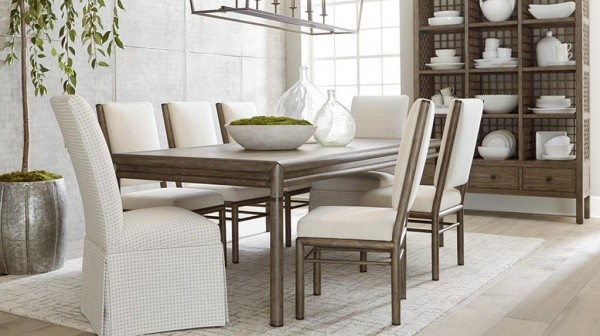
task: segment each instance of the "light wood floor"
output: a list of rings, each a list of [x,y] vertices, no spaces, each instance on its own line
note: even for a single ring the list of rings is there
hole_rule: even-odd
[[[588,335],[600,335],[600,219],[589,220],[583,225],[576,225],[573,218],[548,216],[482,212],[471,212],[467,217],[466,228],[468,232],[543,238],[547,242],[524,261],[498,277],[494,281],[467,300],[455,307],[444,316],[423,330],[420,335],[485,336]],[[0,313],[0,336],[70,336],[91,334],[5,313]],[[68,252],[71,259],[81,255],[81,243],[75,243]],[[455,244],[451,241],[447,241],[448,247]],[[442,271],[441,282],[444,276]]]

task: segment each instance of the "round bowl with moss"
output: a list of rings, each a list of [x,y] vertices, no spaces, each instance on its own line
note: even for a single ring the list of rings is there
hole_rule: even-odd
[[[318,128],[307,121],[285,117],[258,116],[252,118],[235,120],[225,126],[231,142],[235,142],[244,148],[250,150],[289,150],[296,149],[307,142]]]

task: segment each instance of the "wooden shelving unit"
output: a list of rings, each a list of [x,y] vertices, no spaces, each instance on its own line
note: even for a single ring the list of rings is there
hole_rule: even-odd
[[[473,97],[479,94],[518,94],[520,98],[518,110],[511,114],[484,114],[479,135],[478,146],[487,134],[496,130],[505,129],[511,131],[517,138],[516,156],[506,161],[494,161],[484,160],[475,153],[468,192],[477,193],[566,198],[576,200],[576,221],[581,224],[589,215],[590,177],[590,106],[589,101],[590,85],[589,58],[589,0],[575,0],[577,4],[575,13],[570,18],[537,20],[528,13],[528,4],[555,4],[564,0],[518,0],[511,18],[504,22],[488,22],[481,12],[478,0],[417,0],[415,4],[414,48],[415,52],[415,92],[417,96],[428,98],[439,92],[442,87],[453,86],[458,97]],[[536,131],[566,131],[575,146],[576,161],[539,161],[535,159]],[[573,43],[575,66],[538,67],[536,63],[536,44],[544,35],[550,29],[562,43]],[[481,58],[486,38],[490,37],[500,38],[502,46],[513,48],[513,57],[519,57],[518,68],[488,69],[475,69],[473,60]],[[535,106],[535,99],[541,95],[564,95],[571,99],[577,109],[575,114],[544,115],[531,113],[527,108]],[[455,48],[466,64],[465,69],[455,70],[431,70],[425,66],[435,54],[435,49]],[[465,24],[448,26],[428,26],[427,19],[433,16],[434,11],[459,10],[465,18]],[[441,138],[445,117],[437,117],[433,136]],[[424,179],[424,183],[431,182],[435,163],[429,163]]]

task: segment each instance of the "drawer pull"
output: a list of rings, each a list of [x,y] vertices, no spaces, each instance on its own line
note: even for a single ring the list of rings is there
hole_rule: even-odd
[[[498,176],[496,174],[492,174],[491,177],[492,180],[496,180]]]
[[[552,176],[546,176],[546,182],[552,182]]]

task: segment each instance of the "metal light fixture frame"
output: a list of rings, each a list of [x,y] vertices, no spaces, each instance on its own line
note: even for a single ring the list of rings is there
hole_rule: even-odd
[[[250,8],[251,0],[235,0],[235,7],[223,6],[217,9],[195,10],[195,0],[190,0],[192,14],[259,26],[308,35],[352,34],[357,33],[360,29],[361,20],[364,0],[356,0],[359,4],[356,27],[352,28],[342,27],[326,24],[326,0],[321,0],[321,5],[323,10],[321,16],[323,22],[313,21],[312,0],[307,0],[306,12],[308,15],[308,19],[303,19],[299,17],[295,17],[296,5],[296,1],[300,2],[302,0],[282,0],[284,5],[286,1],[290,1],[290,8],[292,12],[292,16],[277,13],[278,7],[283,4],[278,0],[273,0],[274,11],[272,12],[258,9],[260,0],[253,0],[256,8]],[[243,16],[247,16],[285,24],[285,26],[280,26],[273,24],[250,21],[242,18]],[[225,16],[230,13],[239,14],[239,18]],[[300,28],[288,28],[287,25],[296,26]],[[306,30],[302,30],[303,27],[310,29]]]

